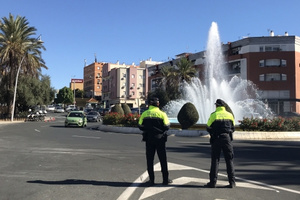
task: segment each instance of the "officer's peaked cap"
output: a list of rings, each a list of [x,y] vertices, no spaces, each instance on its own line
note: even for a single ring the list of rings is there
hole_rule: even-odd
[[[155,97],[151,97],[153,98],[150,98],[150,105],[157,106],[157,103],[159,103],[159,98]]]
[[[223,100],[219,99],[217,99],[215,105],[218,106],[225,106],[225,102]]]

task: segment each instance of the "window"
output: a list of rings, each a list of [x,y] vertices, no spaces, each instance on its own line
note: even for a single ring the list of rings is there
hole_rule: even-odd
[[[131,74],[133,75],[130,77],[135,78],[135,74]]]
[[[265,81],[265,76],[266,75],[263,74],[259,75],[259,81]]]
[[[287,79],[287,75],[285,74],[281,74],[281,79],[282,81],[286,81]]]
[[[275,51],[281,51],[281,49],[279,45],[275,45],[271,46],[265,46],[265,50],[266,52]]]
[[[268,73],[270,74],[266,74],[266,81],[279,81],[280,79],[280,74],[278,73]]]
[[[259,66],[262,67],[286,67],[287,63],[287,61],[283,59],[267,59],[265,60],[260,60],[259,62]]]
[[[270,73],[268,74],[260,74],[259,77],[259,81],[286,81],[287,79],[287,75],[285,74],[274,73]]]
[[[265,60],[266,64],[265,62],[266,66],[280,66],[280,59],[269,59]]]
[[[260,60],[259,62],[259,66],[262,67],[266,66],[265,65],[265,61],[264,60]]]
[[[272,51],[272,47],[268,46],[266,46],[265,49],[266,52],[271,51]]]
[[[264,51],[264,47],[262,46],[260,46],[259,49],[260,52],[263,52]]]

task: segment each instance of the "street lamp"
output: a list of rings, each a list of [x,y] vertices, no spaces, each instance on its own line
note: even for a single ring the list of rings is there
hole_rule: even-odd
[[[26,56],[26,54],[24,54],[19,64],[16,76],[15,83],[14,92],[13,103],[11,113],[11,121],[15,120],[14,119],[15,105],[16,98],[17,88],[18,80],[20,69],[24,60]],[[34,40],[42,43],[41,39],[41,35],[40,35]]]
[[[73,103],[75,107],[76,102],[75,93],[75,79],[71,79],[73,80],[73,86],[74,94],[74,98]],[[72,76],[75,77],[75,76],[76,75]]]

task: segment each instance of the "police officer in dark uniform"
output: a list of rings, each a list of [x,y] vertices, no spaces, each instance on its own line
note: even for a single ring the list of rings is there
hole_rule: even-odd
[[[205,185],[206,187],[215,188],[217,180],[219,163],[221,150],[223,151],[224,159],[225,157],[228,179],[230,188],[234,188],[236,186],[235,181],[233,158],[234,157],[232,141],[232,134],[235,130],[234,126],[235,124],[233,115],[230,108],[226,110],[227,105],[222,99],[217,99],[216,104],[215,102],[216,107],[216,111],[211,114],[209,119],[207,123],[207,130],[210,134],[211,154],[211,165],[209,177],[210,181]]]
[[[155,178],[154,175],[154,170],[153,163],[156,150],[160,162],[162,175],[163,179],[163,185],[167,185],[173,182],[169,178],[168,168],[167,164],[166,147],[165,145],[167,140],[167,130],[169,130],[170,124],[167,116],[165,112],[161,111],[159,108],[159,99],[154,97],[150,99],[149,105],[149,109],[143,112],[139,120],[139,129],[143,131],[143,139],[146,143],[146,151],[147,169],[149,177],[149,186],[154,185]]]

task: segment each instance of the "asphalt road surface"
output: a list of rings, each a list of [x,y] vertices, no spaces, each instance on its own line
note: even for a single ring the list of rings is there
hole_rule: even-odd
[[[219,176],[217,187],[212,189],[203,187],[208,181],[208,172],[210,165],[210,146],[207,138],[197,137],[181,137],[169,136],[167,144],[168,161],[170,177],[173,181],[172,185],[165,186],[161,185],[162,180],[157,155],[155,159],[156,186],[148,187],[144,182],[148,180],[148,176],[146,172],[145,145],[141,140],[141,135],[106,132],[102,132],[91,128],[98,125],[90,122],[86,128],[65,128],[63,124],[64,115],[57,115],[55,122],[29,122],[4,125],[0,123],[0,200],[61,200],[97,200],[155,199],[190,200],[198,199],[213,200],[222,199],[253,200],[258,199],[269,200],[287,200],[300,199],[300,141],[234,141],[236,175],[237,179],[237,187],[233,189],[227,188],[228,183],[226,173],[225,160],[221,157]]]

